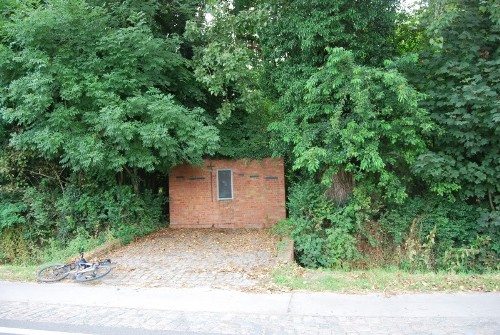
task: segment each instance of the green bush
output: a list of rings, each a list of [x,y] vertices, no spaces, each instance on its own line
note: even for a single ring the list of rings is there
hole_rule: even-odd
[[[296,258],[301,265],[308,267],[349,268],[351,262],[357,259],[359,255],[356,248],[356,241],[352,234],[353,220],[349,207],[338,206],[327,198],[322,187],[311,182],[294,185],[291,189],[288,202],[290,218],[282,221],[274,228],[279,235],[288,235],[294,240]]]
[[[488,236],[478,236],[468,245],[459,247],[451,248],[445,252],[445,254],[442,258],[442,266],[448,269],[459,272],[483,272],[493,270],[500,270],[499,253],[492,248],[492,239]]]
[[[136,237],[147,234],[164,226],[166,221],[162,214],[166,201],[162,195],[146,191],[140,195],[135,194],[131,186],[115,186],[107,187],[103,185],[89,184],[80,186],[68,183],[63,192],[49,183],[41,183],[36,187],[25,188],[24,193],[16,203],[11,196],[0,198],[0,261],[14,263],[38,262],[56,255],[61,251],[76,254],[81,247],[88,251],[90,247],[109,239],[109,233],[127,244]]]
[[[329,200],[323,187],[309,180],[309,182],[299,183],[291,187],[288,200],[289,218],[279,223],[275,228],[276,233],[290,236],[295,242],[295,255],[298,262],[305,267],[344,268],[363,266],[396,266],[408,272],[449,270],[463,272],[480,272],[499,269],[500,245],[500,222],[498,212],[482,210],[476,205],[457,200],[453,201],[431,194],[420,197],[411,197],[401,204],[388,204],[385,208],[380,206],[380,198],[375,198],[369,188],[356,188],[348,203],[341,205]]]
[[[113,220],[112,229],[116,237],[125,243],[131,242],[135,237],[145,235],[165,226],[166,221],[163,217],[163,208],[166,204],[166,200],[161,194],[155,195],[148,191],[141,197],[134,197],[129,193],[121,193],[120,204],[128,204],[128,207],[121,207],[121,210],[118,212],[116,207],[114,207],[115,212],[113,213],[112,217],[119,220]]]
[[[492,251],[498,255],[500,255],[500,211],[494,211],[480,210],[480,216],[478,220],[479,229],[482,234],[491,237],[491,242],[490,247]]]
[[[164,219],[162,215],[165,200],[162,195],[154,195],[150,190],[139,196],[134,193],[131,186],[115,186],[105,190],[95,189],[88,189],[83,190],[75,188],[66,191],[64,195],[57,201],[56,205],[59,219],[58,233],[60,238],[73,234],[76,227],[83,227],[90,236],[95,237],[108,229],[112,230],[118,238],[128,243],[133,237],[146,234],[162,226]]]
[[[31,254],[35,249],[31,241],[27,240],[24,235],[23,226],[18,225],[5,228],[0,231],[0,263],[23,264],[29,263],[32,259]]]
[[[418,270],[445,270],[468,271],[482,271],[497,267],[495,260],[500,256],[499,247],[499,239],[498,224],[495,211],[485,215],[478,207],[459,200],[451,201],[438,196],[428,195],[424,197],[416,197],[408,199],[404,204],[389,209],[382,217],[380,221],[384,230],[390,235],[394,243],[400,250],[399,264],[403,269]]]
[[[55,204],[60,194],[56,191],[50,191],[45,187],[34,188],[36,187],[30,187],[25,189],[23,197],[23,201],[27,208],[25,217],[26,219],[24,233],[27,239],[43,248],[51,238],[57,237],[56,233],[58,213]]]
[[[0,202],[0,230],[9,227],[25,223],[24,212],[26,209],[26,205],[21,202]]]
[[[75,236],[64,245],[62,245],[55,239],[50,240],[46,248],[37,255],[37,262],[50,263],[66,261],[77,256],[81,251],[86,252],[90,251],[103,244],[114,239],[114,238],[111,232],[105,232],[100,234],[98,238],[91,237],[83,228],[78,228]]]
[[[335,268],[350,269],[352,261],[357,260],[360,256],[357,248],[356,247],[356,239],[353,234],[343,228],[332,228],[327,230],[327,237],[326,241],[328,248],[328,253],[329,267]]]

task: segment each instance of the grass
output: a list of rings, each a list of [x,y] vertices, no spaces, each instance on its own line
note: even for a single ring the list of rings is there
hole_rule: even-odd
[[[315,291],[330,291],[342,293],[356,293],[383,292],[388,294],[426,292],[500,292],[500,272],[496,272],[484,274],[429,273],[410,273],[397,270],[385,270],[381,269],[361,271],[338,271],[305,269],[295,265],[285,265],[276,269],[273,274],[275,284],[284,289]]]
[[[34,265],[0,265],[0,280],[15,281],[35,281],[35,274],[38,266]]]
[[[35,281],[36,272],[43,264],[56,263],[62,263],[73,262],[79,259],[80,249],[85,250],[85,259],[90,261],[95,258],[103,258],[111,250],[115,249],[121,245],[119,240],[115,239],[110,234],[103,240],[88,238],[78,238],[71,242],[67,248],[59,249],[53,244],[45,250],[43,255],[38,262],[32,261],[25,264],[16,265],[12,264],[0,265],[0,280],[13,281]]]

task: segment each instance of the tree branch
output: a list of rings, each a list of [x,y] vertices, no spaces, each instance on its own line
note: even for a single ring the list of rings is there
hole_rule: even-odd
[[[488,196],[490,207],[493,210],[491,211],[496,211],[496,208],[493,202],[492,195],[492,193],[490,192],[488,192]]]

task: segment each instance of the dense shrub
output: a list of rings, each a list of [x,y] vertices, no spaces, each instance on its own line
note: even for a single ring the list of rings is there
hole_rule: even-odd
[[[297,184],[291,188],[288,202],[290,217],[277,225],[275,229],[281,235],[289,235],[295,242],[295,251],[298,262],[307,267],[349,268],[351,263],[359,256],[357,252],[355,239],[351,233],[353,228],[353,220],[348,207],[340,207],[326,197],[323,187],[313,182]]]
[[[452,201],[429,194],[425,197],[416,197],[408,199],[404,204],[390,209],[383,215],[380,221],[384,230],[388,233],[396,247],[400,250],[398,262],[401,267],[411,270],[437,270],[482,271],[497,268],[500,254],[499,249],[500,236],[497,228],[499,224],[498,216],[495,212],[483,213],[479,207],[458,200]]]
[[[0,215],[0,229],[10,227],[14,225],[21,224],[25,222],[25,217],[24,219],[23,213],[26,208],[25,204],[21,202],[14,202],[7,201],[1,202]]]
[[[163,221],[162,214],[162,209],[165,204],[165,199],[161,195],[153,195],[151,191],[145,191],[140,197],[134,193],[131,186],[116,186],[103,190],[97,188],[84,190],[73,188],[66,192],[55,204],[58,215],[58,234],[63,237],[74,232],[76,227],[84,227],[86,232],[91,236],[96,236],[109,229],[113,231],[116,237],[120,238],[125,242],[129,242],[134,236],[143,235],[159,227]]]
[[[26,206],[20,199],[19,195],[13,192],[5,191],[0,193],[0,263],[24,263],[28,261],[31,247],[24,235],[24,230],[23,228],[26,221],[25,215]]]
[[[23,226],[10,226],[1,230],[0,237],[0,263],[8,263],[21,264],[28,263],[32,259],[32,255],[36,250],[32,242],[25,238]]]
[[[163,226],[165,222],[163,215],[163,209],[165,205],[165,198],[160,194],[154,194],[149,190],[140,195],[134,194],[132,186],[115,186],[106,188],[95,185],[87,185],[83,188],[68,184],[63,193],[56,188],[50,187],[26,188],[22,197],[16,201],[4,197],[0,204],[0,261],[12,263],[22,263],[39,261],[47,253],[54,253],[58,250],[65,249],[78,250],[82,247],[86,250],[89,242],[93,245],[113,236],[125,243],[132,241],[134,237],[149,233]]]
[[[347,203],[342,205],[329,200],[323,187],[313,182],[296,183],[290,190],[288,202],[289,210],[289,217],[274,228],[280,235],[289,235],[295,242],[295,252],[297,261],[302,265],[308,267],[344,268],[397,266],[406,271],[431,271],[448,270],[464,272],[472,271],[480,272],[499,268],[500,246],[499,213],[480,210],[477,205],[458,200],[452,201],[429,193],[423,197],[411,197],[401,204],[392,204],[385,208],[376,206],[377,200],[369,196],[371,189],[357,188]]]

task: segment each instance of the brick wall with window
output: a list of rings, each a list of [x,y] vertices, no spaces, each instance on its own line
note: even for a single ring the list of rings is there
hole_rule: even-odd
[[[282,219],[286,218],[285,201],[284,166],[282,159],[275,159],[267,158],[262,160],[205,160],[204,165],[200,167],[194,167],[187,165],[178,166],[171,171],[169,177],[170,221],[171,227],[185,227],[200,228],[217,227],[240,228],[261,228],[270,226]]]

